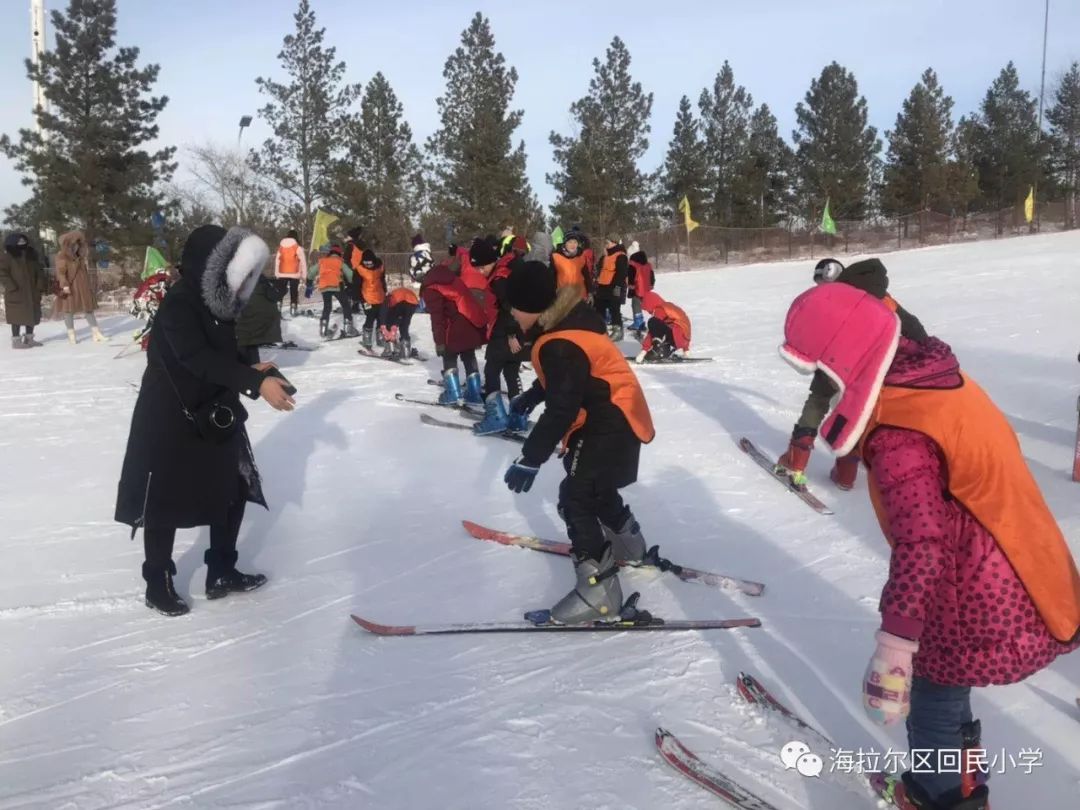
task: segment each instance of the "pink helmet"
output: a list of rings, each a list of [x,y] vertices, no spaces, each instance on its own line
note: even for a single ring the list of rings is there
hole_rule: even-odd
[[[839,400],[821,426],[821,433],[834,455],[841,456],[850,453],[860,440],[877,400],[883,381],[896,353],[900,336],[900,320],[880,299],[847,284],[826,284],[811,289],[796,298],[790,307],[785,320],[785,342],[780,348],[781,356],[802,373],[824,372],[839,389]]]

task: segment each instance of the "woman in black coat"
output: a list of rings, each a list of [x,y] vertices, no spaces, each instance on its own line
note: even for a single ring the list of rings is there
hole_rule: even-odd
[[[259,363],[257,351],[238,349],[234,322],[250,297],[270,253],[264,241],[244,229],[205,225],[192,232],[184,247],[180,265],[181,279],[169,289],[154,320],[145,371],[134,411],[118,492],[115,520],[144,530],[146,605],[168,615],[181,615],[190,609],[174,590],[172,552],[176,529],[211,526],[210,549],[205,553],[207,597],[212,599],[260,587],[267,578],[238,572],[236,543],[247,501],[266,507],[259,476],[243,422],[248,417],[239,397],[263,398],[277,410],[292,410],[293,401],[271,364]]]

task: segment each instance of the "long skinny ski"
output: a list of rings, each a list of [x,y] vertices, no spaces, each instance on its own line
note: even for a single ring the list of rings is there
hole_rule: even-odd
[[[376,354],[361,347],[357,353],[359,356],[371,359],[394,363],[403,366],[410,366],[414,364],[405,360],[407,359],[399,358],[385,357],[380,354]]]
[[[703,761],[670,732],[662,728],[657,728],[655,735],[655,744],[662,758],[675,769],[699,785],[740,810],[777,810],[775,806],[763,800],[734,781],[714,767]]]
[[[624,620],[567,625],[551,622],[548,610],[530,612],[522,621],[451,623],[397,626],[380,624],[354,615],[350,618],[361,627],[371,633],[382,636],[404,636],[496,633],[557,632],[688,631],[717,629],[754,628],[762,626],[758,618],[747,618],[720,620],[665,620],[646,614]]]
[[[658,547],[654,546],[646,555],[646,563],[636,567],[648,569],[656,569],[673,574],[683,581],[718,587],[734,589],[751,596],[761,596],[766,588],[763,583],[740,579],[735,577],[700,570],[679,565],[659,556]],[[571,552],[570,543],[550,540],[532,536],[518,535],[491,529],[464,519],[462,523],[466,531],[474,538],[568,557]]]
[[[458,430],[467,431],[472,435],[476,435],[480,438],[499,438],[519,444],[523,444],[527,438],[527,434],[512,432],[506,432],[480,435],[473,433],[471,425],[450,422],[438,419],[426,413],[421,413],[420,420],[426,425]],[[464,411],[461,411],[462,415],[468,414]]]
[[[709,357],[688,357],[677,360],[673,360],[647,361],[637,364],[635,355],[624,355],[625,359],[633,364],[635,368],[644,366],[651,367],[663,366],[666,367],[678,366],[687,364],[713,362],[715,358]]]
[[[467,418],[477,421],[483,418],[483,414],[469,409],[466,405],[446,405],[433,400],[427,400],[408,397],[400,393],[395,393],[395,400],[400,403],[405,404],[437,408],[455,412]]]
[[[777,472],[775,462],[767,456],[748,439],[744,437],[739,439],[739,447],[746,453],[775,480],[798,497],[818,514],[827,515],[834,514],[832,510],[805,487],[795,484],[789,475]]]

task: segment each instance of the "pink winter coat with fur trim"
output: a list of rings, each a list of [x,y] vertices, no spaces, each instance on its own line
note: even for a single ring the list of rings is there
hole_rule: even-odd
[[[881,595],[882,630],[919,641],[920,647],[914,659],[914,674],[941,685],[976,686],[1016,683],[1050,664],[1057,656],[1077,648],[1054,640],[1007,558],[990,533],[948,492],[949,480],[941,449],[924,433],[885,426],[877,428],[864,444],[864,459],[877,486],[893,543],[888,580]],[[903,338],[886,380],[889,384],[928,388],[956,386],[960,367],[948,346],[933,337],[923,346]]]

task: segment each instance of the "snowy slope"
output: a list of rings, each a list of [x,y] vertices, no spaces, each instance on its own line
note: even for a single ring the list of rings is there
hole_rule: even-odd
[[[250,510],[241,538],[241,561],[271,576],[271,585],[254,595],[209,603],[202,598],[206,531],[182,532],[177,541],[178,586],[194,603],[189,617],[166,620],[141,605],[140,545],[111,520],[115,488],[143,358],[111,359],[120,346],[66,345],[56,323],[40,328],[47,348],[17,353],[0,346],[0,457],[3,461],[0,527],[0,810],[16,808],[471,808],[710,808],[721,803],[663,765],[653,751],[652,732],[659,723],[781,808],[870,808],[839,776],[811,780],[783,770],[776,752],[798,734],[739,705],[731,684],[740,669],[750,670],[847,748],[903,748],[903,731],[875,728],[862,715],[859,686],[869,653],[888,555],[862,487],[846,495],[829,487],[827,454],[819,450],[811,464],[812,482],[837,513],[821,518],[764,476],[735,446],[741,434],[779,453],[808,385],[776,356],[786,304],[809,284],[810,262],[659,276],[657,288],[694,318],[695,352],[718,358],[712,365],[640,371],[659,434],[644,452],[641,481],[626,492],[648,537],[678,562],[766,581],[769,591],[758,600],[638,572],[624,577],[624,588],[642,590],[642,606],[669,618],[761,616],[763,629],[676,635],[374,638],[347,621],[351,611],[388,623],[517,619],[524,609],[549,606],[571,583],[568,561],[473,541],[459,527],[460,518],[561,539],[555,503],[560,466],[549,463],[529,496],[513,496],[500,481],[514,446],[419,424],[419,409],[393,403],[393,392],[435,396],[424,380],[435,368],[403,368],[357,357],[351,340],[277,358],[299,390],[300,409],[285,417],[255,403],[249,427],[273,511]],[[1080,486],[1069,481],[1076,417],[1080,232],[888,254],[894,295],[947,342],[1014,423],[1027,457],[1076,553],[1080,554]],[[1080,792],[1080,656],[1074,655],[1021,685],[979,691],[974,700],[990,753],[1041,747],[1043,765],[1031,776],[1014,769],[993,778],[994,808],[1073,807]],[[315,322],[300,318],[286,326],[294,338],[314,342]],[[117,316],[104,324],[118,345],[134,324]],[[415,330],[430,351],[427,321],[420,317]]]

